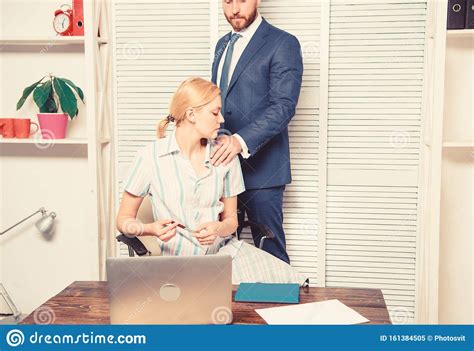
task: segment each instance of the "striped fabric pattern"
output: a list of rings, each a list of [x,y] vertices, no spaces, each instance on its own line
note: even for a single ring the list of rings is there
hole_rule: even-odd
[[[293,283],[303,286],[309,279],[308,275],[300,274],[298,270],[285,262],[258,248],[234,237],[229,237],[224,243],[217,253],[217,255],[228,255],[232,257],[232,284],[249,283]]]
[[[212,140],[208,141],[206,148],[206,157],[204,162],[207,168],[206,174],[197,175],[191,163],[182,153],[176,140],[175,128],[166,137],[150,143],[138,151],[126,178],[124,190],[133,195],[142,197],[151,196],[154,220],[173,219],[193,230],[203,223],[217,221],[224,208],[221,199],[236,196],[245,190],[240,163],[237,157],[228,165],[215,167],[210,164],[210,154],[212,146]],[[224,238],[218,238],[212,246],[203,246],[189,233],[185,230],[178,228],[176,236],[166,243],[159,241],[161,247],[162,255],[200,255],[216,253],[222,245]]]

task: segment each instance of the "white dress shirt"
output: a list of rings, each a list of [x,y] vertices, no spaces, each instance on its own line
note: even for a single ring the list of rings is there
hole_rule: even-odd
[[[250,41],[260,25],[262,21],[262,16],[257,12],[257,16],[252,24],[248,27],[238,32],[242,36],[234,43],[234,49],[229,68],[229,83],[230,83],[233,73],[240,58]],[[244,159],[249,158],[250,156],[248,148],[245,142],[241,136],[237,134],[233,134],[239,141],[242,147],[242,150],[241,154]],[[226,47],[219,64],[217,75],[217,84],[220,85],[221,74],[227,51],[227,47]],[[236,33],[233,29],[231,34]]]

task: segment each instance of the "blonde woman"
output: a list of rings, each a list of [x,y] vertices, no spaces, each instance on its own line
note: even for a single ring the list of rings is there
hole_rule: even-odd
[[[210,155],[221,124],[224,120],[221,111],[220,89],[212,83],[200,78],[190,78],[183,82],[173,96],[168,117],[158,124],[158,139],[139,150],[131,166],[125,182],[123,197],[117,218],[117,229],[127,235],[156,237],[161,249],[161,255],[188,255],[227,254],[233,257],[233,283],[248,282],[296,282],[301,283],[305,280],[286,263],[259,249],[236,239],[235,234],[238,226],[237,213],[237,195],[245,190],[239,159],[235,158],[227,165],[212,166],[210,162]],[[142,224],[136,218],[138,211],[143,199],[147,195],[151,197],[154,222]],[[166,136],[166,130],[170,123],[175,127]]]

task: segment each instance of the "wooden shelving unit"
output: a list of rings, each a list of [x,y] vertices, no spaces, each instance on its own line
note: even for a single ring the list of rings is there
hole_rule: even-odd
[[[0,138],[0,144],[45,144],[47,143],[63,145],[87,145],[90,140],[83,138],[59,139],[51,139],[31,138],[27,139],[7,138]],[[97,141],[97,143],[102,144],[106,144],[110,142],[110,138],[102,138]]]
[[[474,142],[443,142],[443,148],[474,148]]]
[[[53,144],[72,145],[87,145],[88,141],[87,139],[43,139],[37,138],[39,139],[34,139],[32,138],[28,139],[2,138],[4,139],[0,139],[0,144],[44,144],[49,143]]]
[[[472,113],[472,101],[473,87],[472,83],[474,46],[474,30],[470,29],[446,30],[446,39],[444,93],[444,100],[442,138],[442,154],[439,186],[440,190],[440,200],[439,219],[440,231],[439,254],[439,286],[438,323],[442,324],[461,323],[469,323],[472,318],[461,301],[466,301],[470,296],[469,288],[471,279],[465,268],[473,253],[468,244],[472,239],[472,228],[470,224],[472,215],[472,187],[474,135],[472,131],[473,126]]]
[[[62,37],[61,35],[56,37],[6,37],[0,38],[0,45],[21,46],[29,46],[40,45],[44,46],[51,45],[84,45],[85,41],[84,37],[74,36]],[[98,44],[107,44],[108,40],[105,38],[97,37]]]
[[[14,155],[17,150],[20,154],[26,151],[14,148],[19,145],[30,145],[30,150],[34,150],[35,145],[51,145],[47,149],[52,151],[47,153],[43,162],[48,162],[49,157],[54,158],[55,145],[69,145],[87,148],[87,172],[88,192],[87,217],[89,234],[94,237],[94,242],[90,243],[91,247],[96,246],[99,253],[99,259],[97,263],[99,279],[105,279],[105,259],[108,242],[107,238],[112,229],[113,205],[111,194],[113,190],[113,155],[114,149],[111,136],[113,131],[112,107],[112,49],[108,38],[111,38],[111,2],[107,0],[84,0],[84,22],[86,23],[84,36],[50,36],[46,35],[38,36],[26,35],[0,36],[0,55],[6,53],[10,56],[30,50],[36,54],[41,53],[41,47],[55,47],[47,54],[60,56],[64,53],[71,52],[71,46],[75,47],[73,52],[79,55],[84,64],[86,77],[85,84],[81,86],[85,93],[85,108],[86,128],[73,137],[62,139],[41,139],[39,135],[33,136],[28,139],[4,138],[0,137],[0,147],[8,149],[10,155]],[[32,152],[33,158],[44,154]]]
[[[447,37],[450,38],[470,38],[474,39],[474,29],[461,29],[459,30],[447,30]]]
[[[6,37],[0,38],[0,44],[5,45],[15,45],[13,46],[22,45],[84,45],[84,37],[63,37],[59,36],[57,37]]]

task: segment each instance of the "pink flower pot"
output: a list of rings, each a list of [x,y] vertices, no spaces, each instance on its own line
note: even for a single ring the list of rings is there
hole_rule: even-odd
[[[37,115],[43,139],[65,139],[66,133],[68,122],[68,115],[63,113],[39,113]]]

